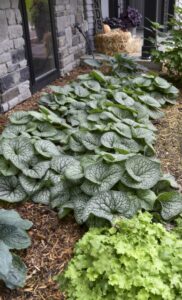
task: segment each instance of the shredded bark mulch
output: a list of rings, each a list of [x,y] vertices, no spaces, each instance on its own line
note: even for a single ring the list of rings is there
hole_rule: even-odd
[[[58,220],[57,213],[45,206],[27,202],[15,207],[22,217],[30,220],[33,222],[33,226],[29,233],[32,240],[32,245],[27,250],[19,252],[19,253],[26,264],[28,269],[28,275],[25,288],[11,291],[1,284],[0,285],[0,300],[65,300],[64,295],[59,290],[58,286],[53,278],[63,270],[73,254],[73,249],[76,242],[83,236],[85,229],[77,225],[73,217],[71,216],[63,220]]]
[[[155,148],[157,152],[157,157],[161,160],[162,168],[164,172],[172,174],[176,179],[178,183],[182,186],[182,90],[180,95],[179,100],[176,105],[172,106],[172,105],[167,106],[164,110],[165,114],[165,117],[158,121],[157,128],[158,128],[157,139],[156,143]]]
[[[54,280],[54,276],[61,272],[65,267],[72,256],[75,243],[84,235],[85,228],[77,225],[72,215],[63,220],[59,220],[56,213],[48,207],[27,202],[22,204],[16,205],[16,208],[22,217],[31,220],[34,224],[30,232],[32,239],[32,246],[25,251],[19,252],[28,268],[28,276],[25,288],[11,291],[4,286],[2,282],[0,285],[0,300],[65,300],[64,295],[59,291],[58,286]],[[182,94],[180,100],[175,106],[168,106],[165,110],[165,118],[157,121],[156,124],[158,131],[156,146],[157,155],[162,163],[162,167],[165,172],[169,172],[174,176],[182,187]],[[11,111],[3,115],[0,115],[0,132],[8,121],[8,116],[13,112],[19,110],[29,110],[38,108],[38,102],[41,92],[34,95],[27,101],[19,105]],[[65,78],[57,80],[52,84],[60,85],[64,85],[70,81],[75,79],[79,74],[87,73],[90,68],[78,68]],[[47,91],[46,88],[41,91]],[[12,208],[11,205],[6,207]]]

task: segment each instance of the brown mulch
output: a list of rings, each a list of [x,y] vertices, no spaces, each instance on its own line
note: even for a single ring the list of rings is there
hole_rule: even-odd
[[[163,171],[172,174],[176,179],[178,183],[182,186],[182,90],[180,95],[179,100],[175,106],[170,105],[164,109],[165,115],[164,119],[159,120],[157,126],[158,130],[157,139],[156,143],[155,148],[157,152],[157,157],[161,160],[162,166]]]
[[[23,218],[27,218],[33,222],[33,226],[29,233],[32,239],[32,245],[26,250],[19,253],[28,267],[28,275],[25,288],[11,291],[0,284],[0,300],[65,300],[64,295],[59,290],[58,286],[54,280],[54,276],[58,275],[63,270],[73,254],[73,249],[75,244],[83,235],[85,231],[82,227],[77,225],[73,217],[69,217],[63,220],[59,220],[56,212],[53,211],[48,207],[27,202],[24,204],[19,206],[17,210]]]
[[[59,220],[56,213],[45,206],[35,204],[28,202],[15,207],[23,218],[31,220],[34,224],[30,232],[32,239],[32,246],[26,250],[20,253],[28,268],[28,276],[25,287],[12,292],[1,284],[0,287],[0,300],[65,300],[64,295],[60,292],[56,283],[53,278],[64,269],[67,263],[73,255],[73,249],[76,242],[83,236],[85,229],[75,223],[74,218],[70,216],[63,220]],[[157,122],[158,133],[156,145],[157,155],[161,160],[164,172],[169,172],[175,176],[178,182],[182,185],[182,100],[174,106],[168,106],[165,110],[166,116]],[[10,112],[0,116],[0,130],[7,122],[8,116],[13,112],[19,110],[29,110],[38,108],[37,103],[41,93],[39,92],[25,102],[19,105]],[[54,82],[57,85],[63,85],[74,79],[80,74],[87,73],[90,68],[78,68],[69,75]],[[43,89],[45,92],[47,89]]]

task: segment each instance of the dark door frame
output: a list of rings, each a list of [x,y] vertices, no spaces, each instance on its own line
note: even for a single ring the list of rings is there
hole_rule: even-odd
[[[118,11],[119,7],[118,0],[109,0],[109,16],[110,18],[114,17],[118,17]]]
[[[58,48],[56,34],[55,18],[54,11],[54,1],[48,0],[50,15],[52,33],[53,43],[53,47],[55,63],[55,69],[51,71],[46,74],[41,76],[37,79],[36,79],[34,71],[33,62],[33,58],[31,46],[30,36],[28,24],[28,19],[26,7],[25,0],[20,0],[20,8],[22,15],[22,19],[25,43],[25,48],[26,56],[28,63],[30,75],[30,88],[32,93],[34,93],[42,88],[60,76],[59,62],[58,53]]]

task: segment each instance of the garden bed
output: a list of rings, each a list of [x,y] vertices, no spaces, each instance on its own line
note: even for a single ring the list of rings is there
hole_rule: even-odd
[[[58,300],[65,298],[58,290],[57,286],[53,280],[52,277],[60,272],[65,266],[72,255],[74,245],[78,239],[84,234],[84,228],[78,226],[72,216],[60,221],[55,213],[47,207],[26,202],[24,205],[19,205],[18,211],[23,218],[27,218],[35,223],[29,234],[33,236],[32,245],[28,250],[21,252],[29,271],[27,281],[25,288],[17,291],[10,291],[4,287],[0,287],[1,292],[0,299],[5,300],[13,300],[34,299],[39,300],[43,299]],[[182,136],[181,126],[182,100],[179,103],[172,107],[165,109],[166,114],[165,118],[155,122],[159,131],[158,134],[158,139],[156,144],[157,156],[161,159],[163,170],[169,172],[174,175],[179,183],[182,184],[182,168],[181,164]],[[22,110],[36,109],[40,93],[36,93],[31,99],[16,107],[13,111],[18,110]],[[88,72],[88,68],[79,68],[64,80],[57,80],[54,84],[63,85],[75,78],[79,74]],[[6,124],[8,116],[13,112],[10,112],[1,117],[0,124],[2,127]]]

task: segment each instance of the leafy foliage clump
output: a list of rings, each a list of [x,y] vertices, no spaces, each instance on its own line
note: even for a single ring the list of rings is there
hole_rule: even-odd
[[[20,257],[10,251],[14,249],[18,250],[25,249],[30,246],[31,242],[29,237],[26,231],[30,229],[33,223],[27,220],[23,220],[16,211],[12,210],[8,210],[0,209],[0,280],[3,280],[8,288],[13,289],[19,287],[23,287],[26,277],[26,267],[20,258]]]
[[[61,290],[66,291],[67,299],[74,300],[80,300],[85,299],[89,300],[102,299],[110,300],[131,299],[145,300],[149,299],[180,300],[182,296],[182,241],[176,238],[175,234],[167,232],[161,224],[156,224],[151,222],[151,215],[148,213],[140,214],[131,220],[123,219],[118,222],[110,229],[104,228],[90,229],[78,243],[75,250],[75,255],[69,264],[65,272],[57,277]]]
[[[150,120],[162,117],[164,113],[159,109],[166,103],[175,103],[178,91],[173,85],[156,75],[149,74],[142,74],[135,61],[119,54],[114,58],[103,57],[112,67],[112,75],[106,75],[95,69],[89,74],[79,76],[78,80],[63,87],[51,85],[52,93],[42,95],[38,111],[23,112],[19,111],[10,116],[10,123],[4,130],[0,138],[0,200],[13,203],[30,199],[36,203],[44,204],[58,210],[61,219],[72,210],[78,223],[113,222],[117,216],[132,217],[141,209],[152,211],[159,213],[167,221],[182,212],[182,196],[173,189],[178,187],[173,178],[162,174],[159,161],[156,159],[154,147],[156,129]]]
[[[173,78],[175,80],[180,80],[181,82],[182,72],[182,32],[181,28],[182,24],[182,8],[180,7],[175,7],[175,17],[170,18],[169,24],[168,24],[170,28],[168,32],[162,32],[161,34],[160,30],[163,29],[163,26],[157,23],[152,23],[153,30],[162,37],[160,42],[156,45],[157,49],[152,50],[152,58],[155,62],[159,62],[163,64],[163,66],[167,68],[168,74],[168,76]]]

